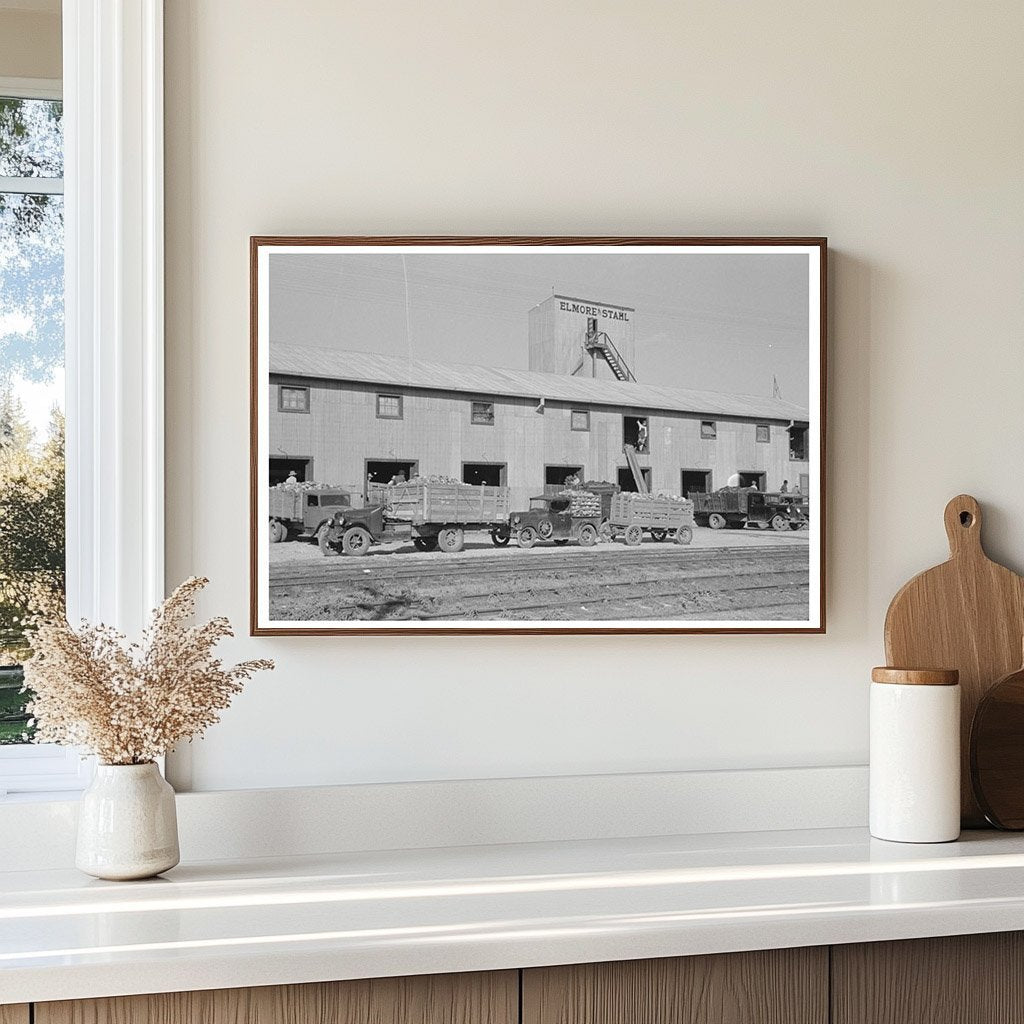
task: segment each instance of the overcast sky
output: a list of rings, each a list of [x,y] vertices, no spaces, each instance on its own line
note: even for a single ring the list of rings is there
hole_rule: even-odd
[[[752,395],[772,395],[772,376],[777,376],[784,400],[810,405],[808,390],[808,256],[797,254],[567,254],[535,252],[500,254],[270,254],[270,342],[379,353],[423,360],[528,369],[528,309],[555,292],[604,303],[635,307],[635,374],[641,382]]]

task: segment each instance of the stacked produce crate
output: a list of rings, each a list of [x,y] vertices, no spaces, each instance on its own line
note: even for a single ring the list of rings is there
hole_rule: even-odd
[[[568,511],[571,516],[578,518],[600,517],[602,513],[601,500],[600,496],[589,491],[573,489],[566,489],[558,493],[557,497],[570,499]]]

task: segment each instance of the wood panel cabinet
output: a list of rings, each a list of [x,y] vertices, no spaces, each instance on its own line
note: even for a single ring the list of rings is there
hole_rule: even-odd
[[[1024,1021],[1024,933],[997,933],[989,934],[832,946],[831,984],[833,1024],[1017,1024]]]
[[[828,1017],[828,949],[817,947],[533,969],[523,971],[522,1024],[826,1024]]]
[[[371,980],[163,994],[35,1004],[35,1024],[519,1024],[518,972],[512,971],[379,979]]]
[[[538,968],[524,970],[411,977],[37,1003],[32,1014],[26,1005],[0,1006],[0,1024],[142,1024],[1024,1024],[1024,933],[994,934]]]

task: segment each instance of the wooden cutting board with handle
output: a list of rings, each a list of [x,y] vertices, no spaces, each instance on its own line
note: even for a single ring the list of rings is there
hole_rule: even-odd
[[[970,495],[958,495],[945,506],[944,521],[950,549],[950,560],[914,576],[892,599],[885,619],[885,647],[888,666],[900,668],[958,668],[962,694],[961,725],[961,812],[963,827],[983,827],[987,822],[974,797],[970,777],[970,730],[977,706],[991,685],[1020,666],[1021,642],[1024,635],[1024,578],[986,557],[981,542],[982,514],[978,502]]]

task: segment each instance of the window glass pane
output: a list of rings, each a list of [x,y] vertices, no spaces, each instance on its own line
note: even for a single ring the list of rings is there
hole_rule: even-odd
[[[24,622],[32,611],[53,602],[62,607],[64,590],[64,493],[63,196],[0,193],[0,743],[23,743],[27,733],[26,696],[20,693],[20,670],[11,668],[31,653],[31,639]],[[9,167],[21,140],[3,134],[7,125],[0,129],[0,159]]]
[[[379,417],[390,418],[401,418],[402,413],[401,400],[400,396],[384,395],[378,395],[377,400],[377,413]]]
[[[770,441],[770,427],[767,425],[756,425],[756,439],[758,442],[767,443]]]
[[[36,177],[61,178],[63,174],[62,102],[58,101],[0,97],[0,177]]]
[[[472,402],[472,414],[471,416],[472,422],[480,424],[493,424],[494,420],[494,412],[492,403],[482,402]]]
[[[715,439],[717,435],[716,423],[713,421],[701,421],[701,437],[705,439]]]
[[[589,430],[589,411],[573,410],[571,413],[571,426],[572,430],[585,431]]]
[[[309,393],[307,388],[298,388],[281,386],[281,405],[283,409],[307,411],[308,407],[308,399]]]

